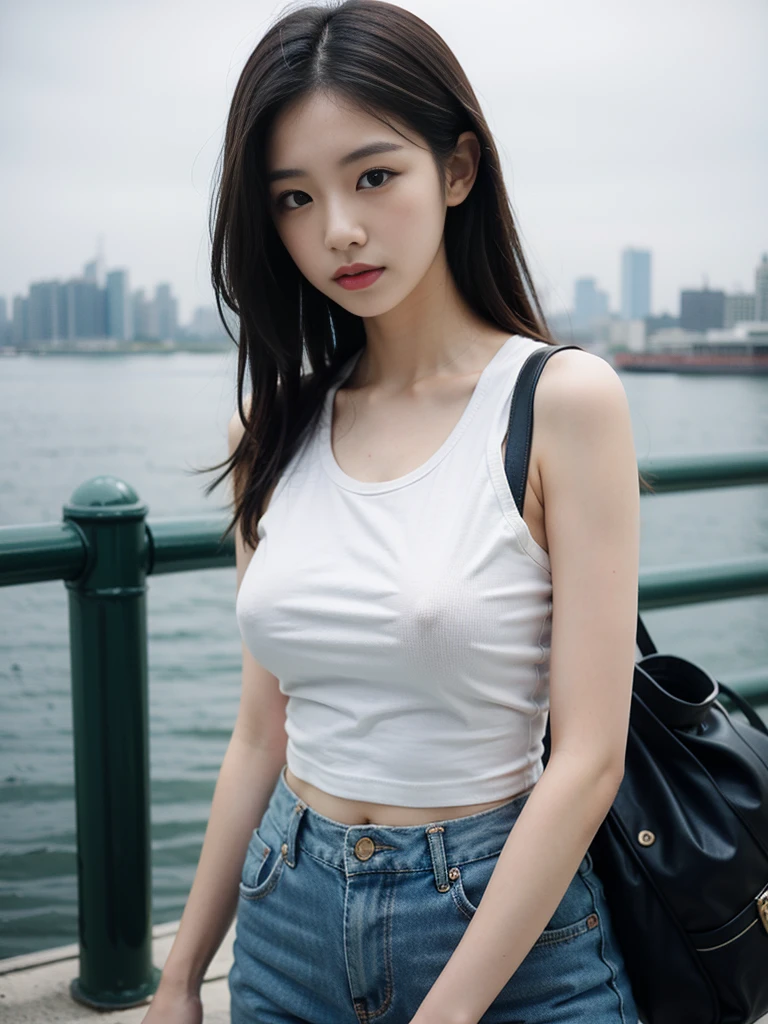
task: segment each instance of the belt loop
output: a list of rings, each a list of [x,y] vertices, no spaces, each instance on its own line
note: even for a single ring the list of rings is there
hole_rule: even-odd
[[[306,810],[306,805],[299,800],[294,806],[289,819],[285,842],[282,844],[281,851],[284,860],[287,865],[293,869],[296,865],[296,851],[297,835],[300,822],[303,815]]]
[[[443,837],[444,827],[440,825],[433,825],[426,828],[426,834],[431,856],[437,890],[444,893],[450,889]]]

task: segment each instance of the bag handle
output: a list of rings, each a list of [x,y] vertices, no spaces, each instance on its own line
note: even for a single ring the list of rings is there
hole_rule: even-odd
[[[505,473],[517,508],[522,518],[529,463],[533,428],[533,404],[535,388],[546,361],[559,351],[566,349],[584,349],[578,345],[548,345],[536,350],[527,357],[519,374],[513,392],[510,410],[507,441],[504,463]],[[638,613],[636,642],[643,656],[657,653],[657,649]]]

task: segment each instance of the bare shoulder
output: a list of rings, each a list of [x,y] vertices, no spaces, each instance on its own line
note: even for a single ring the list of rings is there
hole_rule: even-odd
[[[574,477],[585,480],[598,463],[631,470],[636,464],[630,409],[623,383],[614,368],[602,357],[582,349],[568,349],[557,353],[545,363],[534,396],[534,438],[531,452],[532,484],[542,505],[556,494],[562,481]]]
[[[569,349],[558,353],[545,364],[534,398],[536,465],[543,503],[552,502],[566,507],[574,502],[590,501],[599,488],[629,493],[637,488],[637,462],[629,404],[623,384],[618,374],[606,360],[585,350]]]
[[[582,349],[566,349],[549,358],[543,368],[534,396],[534,409],[537,426],[546,434],[585,429],[589,432],[626,418],[628,414],[627,396],[621,379],[613,367],[602,357]]]

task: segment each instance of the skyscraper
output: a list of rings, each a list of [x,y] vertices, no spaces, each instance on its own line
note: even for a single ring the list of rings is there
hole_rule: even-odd
[[[8,313],[6,299],[0,295],[0,345],[5,345],[10,343],[10,322],[8,318]]]
[[[755,273],[755,311],[754,318],[758,321],[768,321],[768,253],[763,253],[762,259],[761,263],[757,266]]]
[[[145,341],[156,338],[154,305],[146,296],[144,289],[138,289],[131,294],[132,321],[133,329],[132,335],[134,339]]]
[[[621,318],[627,320],[641,319],[651,314],[651,251],[628,248],[622,251],[621,266]]]
[[[162,283],[156,286],[154,301],[155,308],[157,337],[161,340],[173,339],[177,331],[178,304],[176,299],[172,296],[170,284]]]
[[[91,280],[73,277],[62,286],[65,290],[66,332],[61,335],[69,340],[78,339],[103,338],[107,332],[106,290],[101,288]]]
[[[746,293],[725,294],[723,328],[732,328],[736,323],[745,321],[750,322],[755,320],[755,295]]]
[[[686,330],[697,331],[705,331],[711,328],[720,328],[724,327],[725,309],[725,293],[721,290],[711,290],[707,287],[700,290],[687,289],[680,292],[680,327]]]
[[[87,281],[98,286],[103,286],[104,276],[104,259],[100,252],[94,260],[84,264],[82,277]]]
[[[28,334],[28,299],[20,295],[13,296],[12,307],[11,340],[15,348],[20,348],[26,345],[29,339]]]
[[[593,324],[595,320],[608,316],[608,293],[597,290],[595,279],[591,277],[576,279],[574,293],[574,308],[572,321],[574,329],[589,330]]]
[[[29,341],[54,341],[62,337],[62,330],[59,324],[59,281],[49,281],[32,283],[29,288],[27,337]]]
[[[130,300],[129,277],[127,270],[120,269],[109,272],[106,277],[107,313],[107,336],[123,341],[129,340],[133,336],[132,325],[132,304]]]

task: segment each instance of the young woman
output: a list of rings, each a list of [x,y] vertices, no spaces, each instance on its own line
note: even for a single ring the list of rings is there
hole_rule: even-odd
[[[444,40],[413,14],[381,0],[349,0],[295,9],[269,28],[240,75],[228,119],[213,236],[213,279],[220,301],[239,315],[238,411],[231,422],[228,470],[233,472],[237,574],[237,617],[243,640],[242,701],[217,785],[196,877],[147,1022],[199,1022],[202,976],[236,915],[236,937],[229,981],[233,1024],[636,1024],[637,1012],[603,889],[587,849],[614,799],[623,774],[635,650],[639,548],[639,485],[628,406],[620,379],[606,362],[584,350],[563,350],[548,360],[538,385],[523,518],[511,497],[503,466],[510,401],[519,370],[530,353],[552,343],[517,236],[494,142],[472,88]],[[541,758],[548,713],[551,717],[551,753],[545,770]]]

